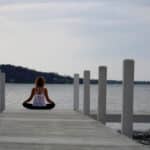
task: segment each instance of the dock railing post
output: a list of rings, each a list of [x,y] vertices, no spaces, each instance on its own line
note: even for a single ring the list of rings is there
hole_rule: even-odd
[[[123,65],[123,104],[121,121],[122,125],[122,132],[121,130],[122,134],[123,134],[129,137],[132,137],[133,131],[133,107],[134,91],[134,60],[131,60],[127,59],[129,60],[124,60]]]
[[[5,109],[5,73],[0,72],[0,112],[3,112]]]
[[[106,104],[107,88],[107,67],[105,66],[100,66],[98,70],[99,70],[99,74],[98,85],[98,101],[97,116],[97,120],[104,124],[106,123]]]
[[[84,93],[83,108],[83,112],[85,115],[89,115],[90,113],[90,71],[86,71],[88,70],[84,71],[84,81],[83,79],[84,87]]]
[[[74,74],[74,96],[73,107],[75,111],[78,111],[79,109],[79,74]]]
[[[0,112],[2,112],[2,74],[0,70]]]

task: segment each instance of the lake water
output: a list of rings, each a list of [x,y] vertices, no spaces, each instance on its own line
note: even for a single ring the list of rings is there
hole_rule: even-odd
[[[24,109],[22,106],[22,102],[29,97],[31,90],[34,85],[32,84],[6,84],[6,111],[9,110],[15,110],[15,111]],[[49,94],[52,100],[56,101],[56,108],[54,109],[72,109],[73,107],[73,85],[67,84],[47,84],[46,87],[48,88]],[[135,87],[134,102],[134,112],[137,113],[146,113],[150,114],[150,85],[136,85]],[[122,85],[108,85],[107,100],[107,112],[117,112],[117,113],[121,112],[122,106]],[[96,110],[97,106],[98,85],[91,85],[91,110]],[[80,108],[82,111],[83,93],[83,85],[80,85]],[[147,129],[145,128],[150,128],[150,124],[143,124],[139,123],[141,124],[135,124],[136,128],[142,128]],[[110,125],[115,128],[119,128],[120,125],[118,123],[114,123]]]

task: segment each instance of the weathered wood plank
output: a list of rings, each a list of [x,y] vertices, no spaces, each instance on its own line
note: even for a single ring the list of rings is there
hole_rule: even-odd
[[[133,121],[136,123],[143,123],[141,122],[146,123],[150,123],[150,114],[134,114],[133,117]],[[121,122],[121,114],[107,114],[106,117],[106,121],[109,122]],[[97,114],[95,113],[96,114],[93,113],[89,115],[94,119],[97,119]]]
[[[82,150],[121,150],[119,149],[127,150],[131,150],[137,149],[142,150],[146,149],[139,144],[109,128],[103,125],[97,121],[90,118],[90,117],[82,115],[78,112],[70,111],[53,111],[49,112],[47,111],[43,112],[37,111],[35,112],[22,112],[18,113],[10,112],[6,112],[0,115],[0,149],[3,150],[27,150],[34,149],[39,150],[43,149],[54,150],[77,150],[75,149]]]

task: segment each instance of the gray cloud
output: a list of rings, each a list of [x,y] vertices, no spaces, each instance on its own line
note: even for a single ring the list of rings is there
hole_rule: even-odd
[[[106,0],[102,1],[96,0],[57,0],[53,1],[43,0],[4,0],[0,0],[0,39],[1,43],[0,48],[3,52],[3,56],[0,56],[0,63],[9,63],[23,65],[41,70],[52,71],[68,74],[72,74],[75,72],[80,72],[87,68],[91,69],[93,73],[93,77],[97,75],[97,66],[100,64],[105,64],[109,66],[111,70],[109,76],[111,78],[120,79],[121,75],[121,61],[125,58],[132,58],[136,59],[138,66],[141,70],[140,71],[145,72],[144,68],[141,68],[142,65],[146,65],[149,63],[150,51],[149,52],[150,47],[149,43],[150,35],[149,24],[150,26],[150,2],[147,0],[126,0],[128,1],[120,0]],[[137,70],[136,79],[149,79],[150,71],[148,71],[144,74],[139,73]],[[7,55],[10,51],[14,54],[11,57]],[[43,59],[41,64],[38,59],[42,56]],[[28,61],[24,60],[24,57],[28,58]]]

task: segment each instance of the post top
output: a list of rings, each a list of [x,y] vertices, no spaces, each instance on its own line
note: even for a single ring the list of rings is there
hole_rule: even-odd
[[[74,76],[79,76],[79,74],[77,73],[75,73]]]
[[[90,72],[90,70],[84,70],[84,72]]]
[[[125,59],[124,62],[134,62],[134,59]]]
[[[107,66],[103,65],[101,66],[98,67],[100,68],[107,68]]]

